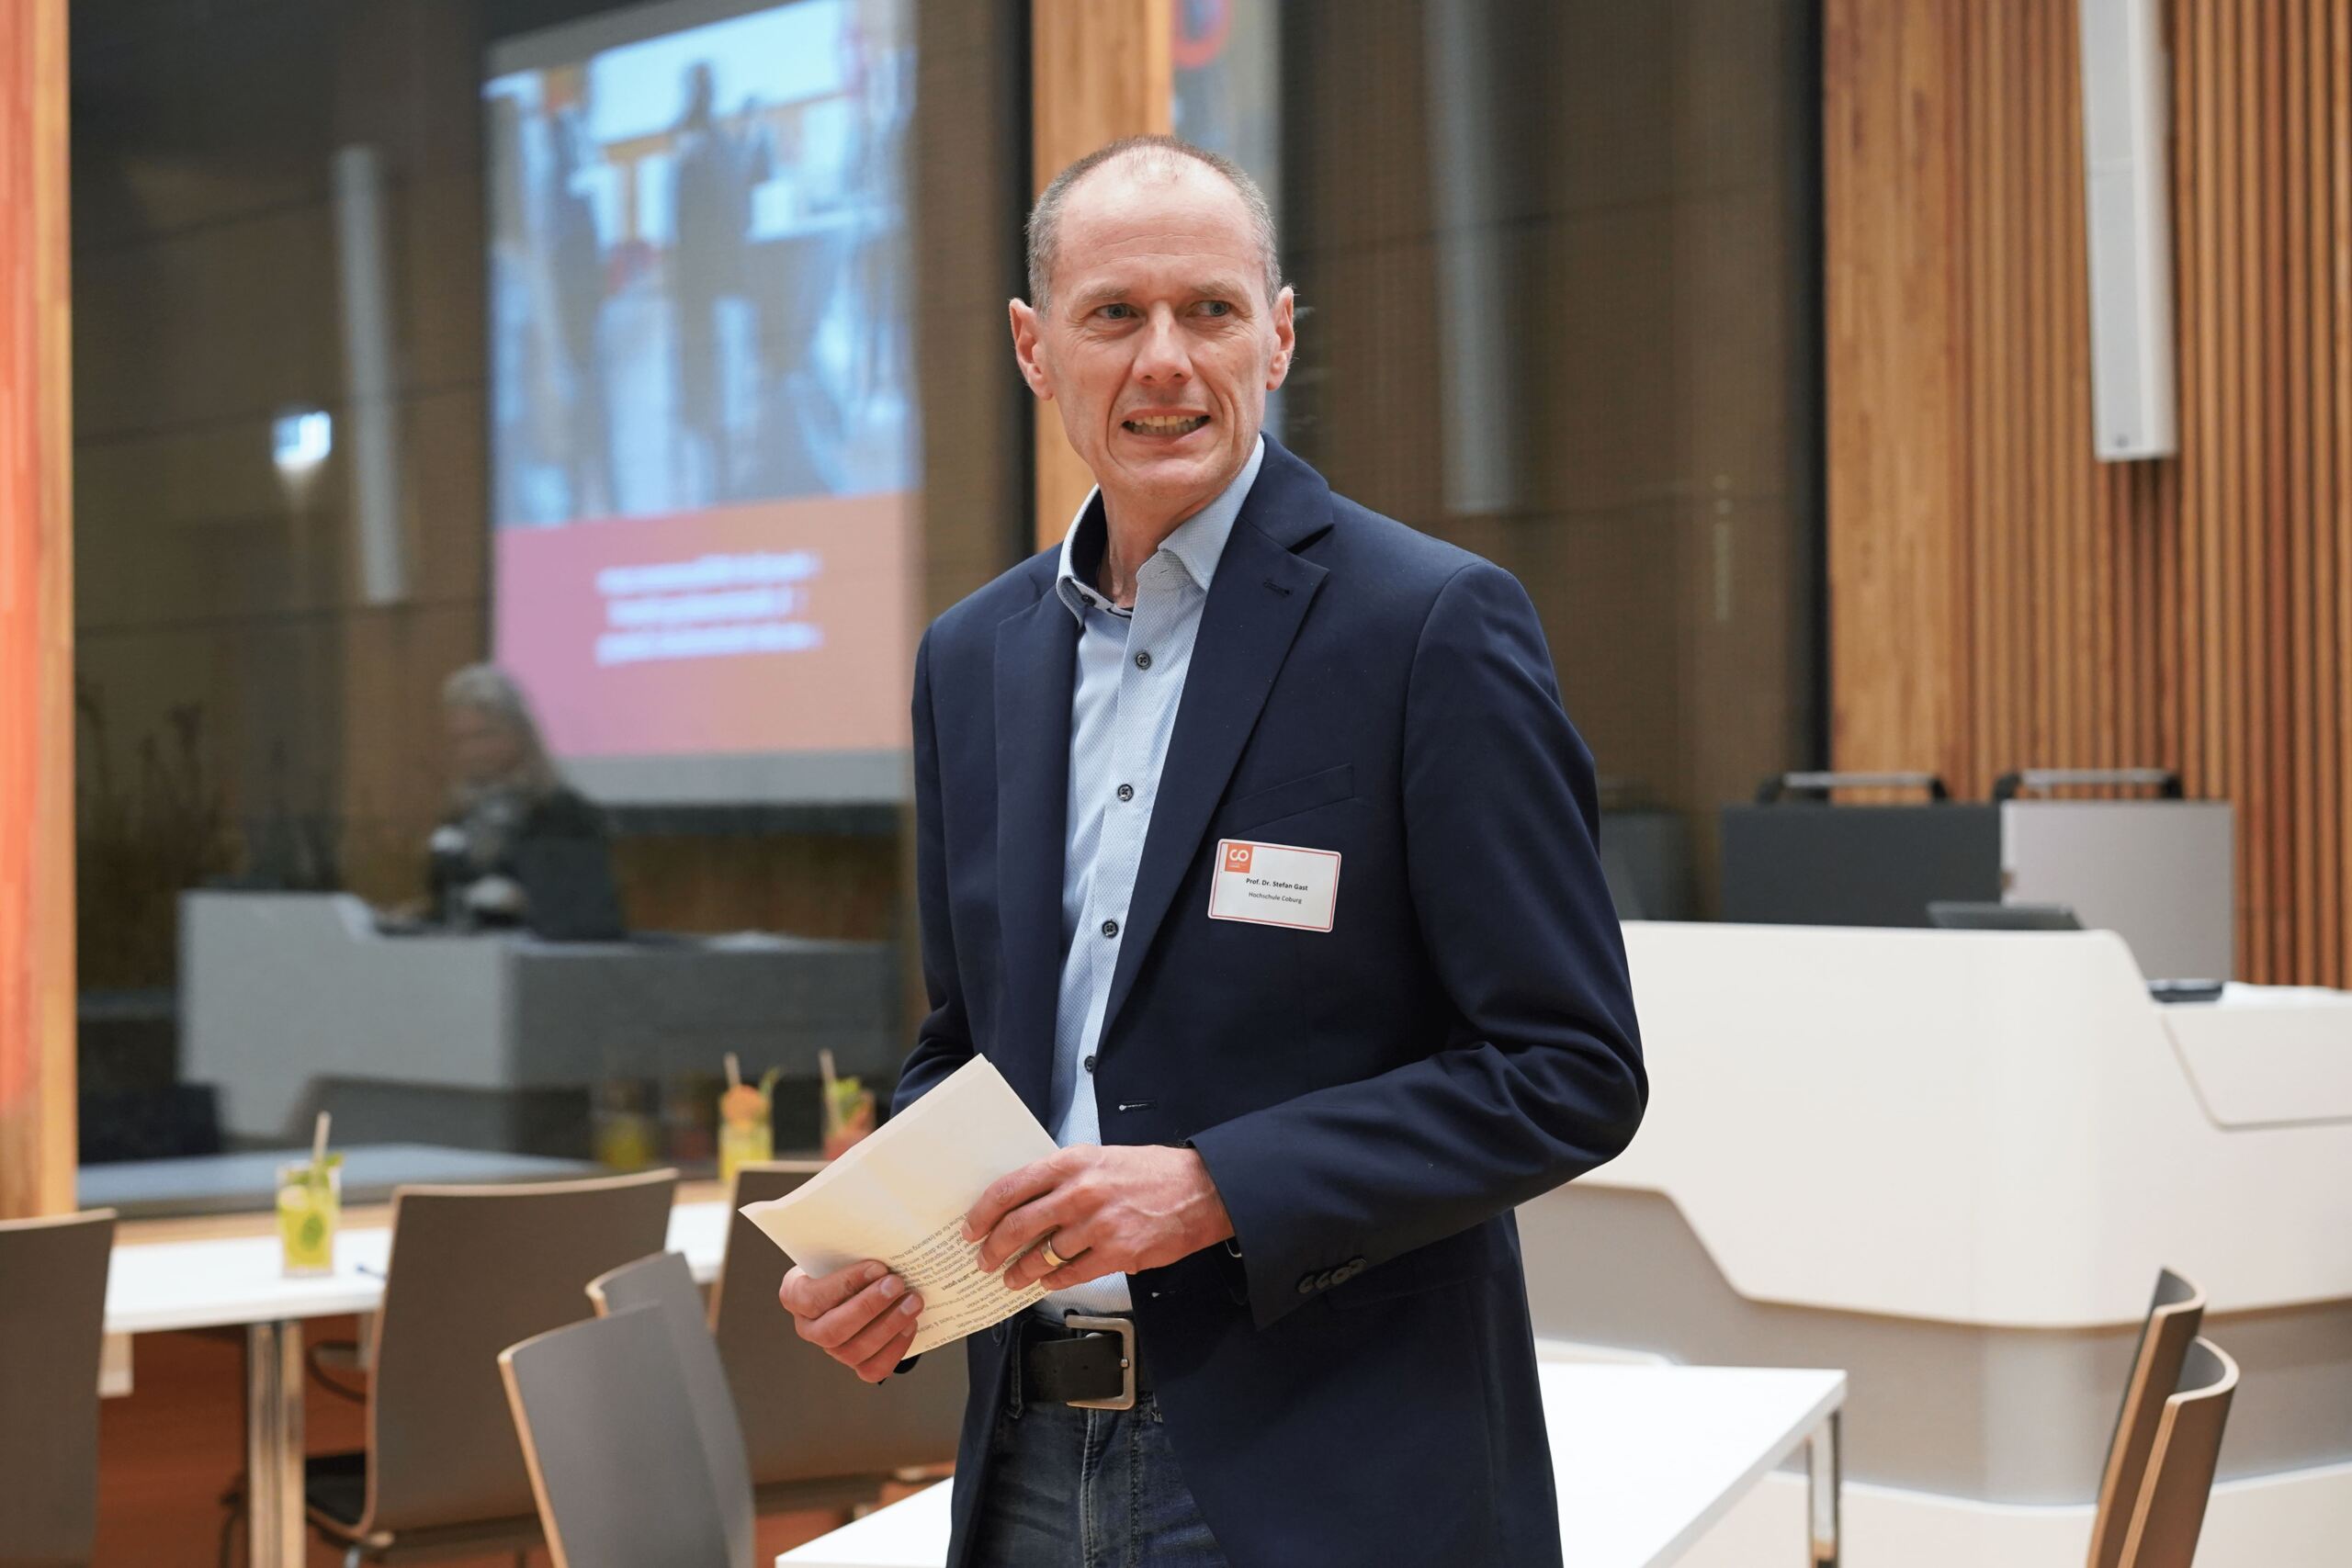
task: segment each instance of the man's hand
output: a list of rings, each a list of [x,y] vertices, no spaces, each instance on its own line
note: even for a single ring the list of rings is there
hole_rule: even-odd
[[[853,1371],[865,1382],[878,1382],[888,1377],[911,1346],[922,1303],[920,1295],[907,1292],[904,1281],[877,1261],[866,1261],[821,1276],[811,1276],[796,1265],[786,1273],[779,1292],[780,1303],[793,1315],[797,1334]]]
[[[1234,1235],[1233,1226],[1204,1161],[1193,1149],[1153,1145],[1075,1145],[1014,1171],[992,1185],[965,1218],[965,1238],[982,1241],[980,1263],[991,1271],[1018,1258],[1004,1273],[1005,1285],[1015,1290],[1041,1280],[1048,1291],[1062,1290],[1104,1275],[1160,1267]],[[1049,1235],[1065,1266],[1055,1269],[1034,1244]]]

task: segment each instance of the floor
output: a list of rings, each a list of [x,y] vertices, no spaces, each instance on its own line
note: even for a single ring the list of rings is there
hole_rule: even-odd
[[[136,1341],[133,1393],[101,1404],[99,1529],[95,1568],[210,1568],[220,1562],[227,1510],[220,1499],[237,1480],[243,1462],[243,1333],[239,1331],[144,1335]],[[363,1445],[363,1406],[325,1391],[313,1380],[305,1404],[309,1449],[314,1452],[346,1451]],[[771,1517],[761,1523],[759,1562],[824,1532],[841,1521],[834,1516],[806,1513]],[[354,1319],[325,1319],[312,1325],[314,1342],[353,1339]],[[314,1540],[309,1559],[311,1568],[335,1568],[341,1555]],[[511,1558],[497,1555],[449,1568],[511,1568]],[[245,1562],[240,1528],[231,1562]],[[544,1551],[533,1554],[535,1565],[548,1562]]]

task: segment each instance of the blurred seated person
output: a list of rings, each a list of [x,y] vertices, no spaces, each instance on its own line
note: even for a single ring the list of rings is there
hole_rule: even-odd
[[[511,677],[492,664],[476,664],[452,673],[442,691],[453,790],[451,811],[429,839],[430,908],[439,923],[455,930],[525,929],[543,937],[577,940],[617,939],[625,931],[611,867],[607,827],[599,809],[562,781],[548,755],[527,699]]]

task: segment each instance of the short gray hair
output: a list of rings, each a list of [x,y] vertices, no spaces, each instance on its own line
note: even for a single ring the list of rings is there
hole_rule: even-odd
[[[1222,177],[1241,197],[1262,266],[1267,302],[1271,306],[1283,286],[1272,212],[1263,192],[1247,172],[1230,159],[1169,135],[1140,135],[1117,140],[1073,162],[1057,174],[1035,202],[1026,224],[1027,284],[1032,306],[1041,310],[1047,307],[1051,273],[1057,258],[1060,222],[1069,192],[1087,175],[1113,162],[1127,162],[1147,177],[1171,180],[1179,176],[1186,161],[1204,166]]]

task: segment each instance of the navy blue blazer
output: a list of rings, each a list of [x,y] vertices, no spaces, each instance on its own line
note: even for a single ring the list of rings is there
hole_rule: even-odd
[[[1335,496],[1317,473],[1272,441],[1209,592],[1128,914],[1094,1074],[1106,1143],[1191,1145],[1202,1154],[1232,1218],[1241,1258],[1216,1247],[1132,1280],[1139,1334],[1184,1477],[1235,1568],[1314,1564],[1552,1565],[1561,1561],[1557,1517],[1512,1206],[1608,1161],[1634,1136],[1647,1094],[1621,933],[1597,857],[1594,769],[1565,712],[1534,608],[1509,572]],[[1050,550],[1012,570],[937,619],[917,656],[913,719],[922,941],[931,1006],[896,1092],[901,1109],[978,1051],[1044,1119],[1055,1032],[1076,621],[1052,590],[1057,558]],[[1341,853],[1334,928],[1328,934],[1207,918],[1214,848],[1228,836]],[[972,1397],[960,1440],[951,1564],[962,1564],[1007,1369],[1002,1332],[968,1339]]]

